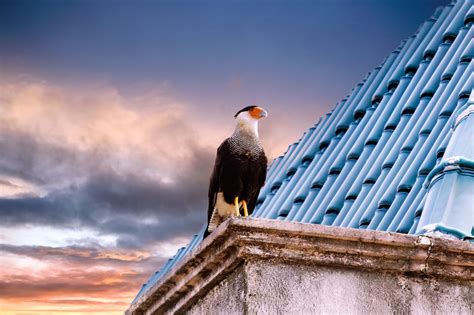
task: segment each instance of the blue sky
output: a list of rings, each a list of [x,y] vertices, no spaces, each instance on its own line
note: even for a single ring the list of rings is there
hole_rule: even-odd
[[[280,154],[341,99],[424,21],[434,13],[436,7],[449,1],[408,0],[394,1],[184,1],[0,0],[0,265],[6,266],[0,273],[0,308],[8,314],[61,312],[65,314],[95,313],[100,314],[117,314],[123,311],[143,282],[205,223],[208,180],[217,147],[233,130],[235,111],[254,103],[266,108],[270,115],[259,123],[262,143],[270,159]]]
[[[200,107],[209,108],[238,106],[256,102],[281,107],[315,107],[328,110],[387,55],[416,30],[420,23],[432,14],[435,7],[447,2],[434,0],[360,1],[337,0],[333,1],[120,1],[22,1],[2,1],[0,39],[2,63],[8,70],[32,73],[44,79],[75,84],[93,80],[105,80],[125,91],[140,89],[146,84],[167,83],[176,94]],[[322,111],[316,110],[310,119],[315,120]]]

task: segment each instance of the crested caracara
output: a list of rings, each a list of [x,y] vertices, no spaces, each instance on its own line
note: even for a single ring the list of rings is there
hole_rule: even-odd
[[[259,192],[265,182],[267,167],[267,159],[258,137],[258,120],[267,116],[267,112],[259,106],[249,106],[238,111],[235,115],[237,122],[235,130],[231,137],[227,138],[218,148],[215,163],[210,180],[209,192],[208,223],[205,236],[209,234],[223,221],[230,216],[250,215],[254,210]]]

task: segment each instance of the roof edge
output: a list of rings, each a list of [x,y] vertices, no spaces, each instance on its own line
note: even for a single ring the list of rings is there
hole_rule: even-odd
[[[380,270],[400,274],[462,280],[474,280],[474,244],[456,240],[425,236],[417,236],[394,233],[344,228],[311,224],[251,218],[231,218],[223,223],[192,252],[188,254],[158,282],[129,307],[125,314],[130,315],[150,313],[180,312],[193,304],[242,263],[249,260],[262,260],[269,259],[306,264],[332,266],[368,270]]]

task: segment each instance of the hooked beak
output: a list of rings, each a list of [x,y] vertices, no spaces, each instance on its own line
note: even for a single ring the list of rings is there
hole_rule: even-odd
[[[259,116],[260,116],[260,118],[268,117],[267,116],[268,114],[266,110],[262,109]]]

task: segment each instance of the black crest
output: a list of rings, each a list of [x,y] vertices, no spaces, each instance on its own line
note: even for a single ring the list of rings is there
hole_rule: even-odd
[[[250,105],[252,106],[248,106],[238,111],[234,116],[235,119],[240,113],[245,111],[249,111],[254,108],[259,106],[255,105]]]

